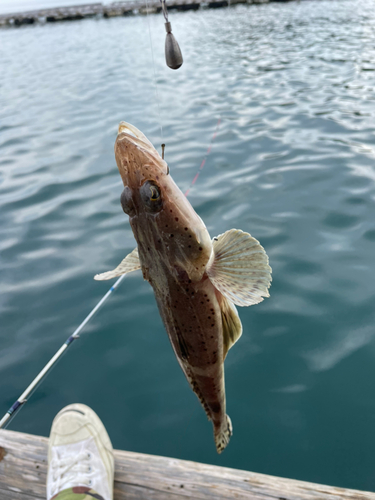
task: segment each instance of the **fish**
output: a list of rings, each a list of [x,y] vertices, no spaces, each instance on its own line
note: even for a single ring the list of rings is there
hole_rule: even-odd
[[[221,453],[226,447],[233,432],[231,420],[226,411],[226,400],[224,378],[224,361],[229,350],[242,335],[242,325],[235,305],[248,306],[260,303],[265,297],[269,297],[269,289],[272,279],[268,256],[258,241],[248,233],[238,229],[231,229],[211,239],[205,224],[173,180],[167,164],[144,134],[134,126],[121,121],[115,143],[115,158],[124,186],[120,199],[123,212],[128,215],[137,246],[114,270],[98,274],[94,278],[98,280],[107,280],[141,269],[145,280],[152,286],[160,314],[175,354],[185,376],[213,425],[214,439],[217,452]]]

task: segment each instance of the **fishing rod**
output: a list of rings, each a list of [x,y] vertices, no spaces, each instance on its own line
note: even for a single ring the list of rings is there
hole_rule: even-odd
[[[64,343],[50,360],[39,373],[21,395],[3,417],[0,421],[0,428],[2,428],[8,423],[10,418],[15,415],[19,408],[27,402],[27,399],[33,391],[46,375],[57,361],[68,348],[80,335],[79,335],[82,330],[104,303],[120,284],[123,279],[125,278],[126,274],[121,276],[102,298],[74,332]]]
[[[28,398],[51,369],[73,342],[80,337],[80,333],[87,324],[108,298],[118,287],[127,274],[123,274],[118,279],[92,310],[68,339],[64,343],[38,374],[21,395],[14,403],[0,421],[0,429],[6,427],[14,417],[20,408],[27,402]],[[219,117],[215,131],[205,156],[193,180],[185,194],[186,197],[190,190],[195,183],[206,162],[207,158],[211,151],[213,142],[216,137],[218,129],[220,125],[221,120]],[[164,152],[165,144],[162,144],[162,155],[164,158]]]

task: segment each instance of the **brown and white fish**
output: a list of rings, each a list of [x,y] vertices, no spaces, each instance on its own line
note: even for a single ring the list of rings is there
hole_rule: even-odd
[[[125,187],[121,196],[121,206],[128,216],[138,246],[114,270],[94,276],[98,280],[110,279],[142,268],[143,276],[153,287],[159,310],[176,356],[187,379],[213,425],[216,448],[220,454],[227,445],[232,434],[232,423],[226,412],[224,377],[224,360],[230,347],[238,340],[242,333],[242,326],[235,305],[247,306],[259,303],[269,295],[268,291],[271,281],[271,271],[266,253],[257,240],[241,230],[232,229],[211,240],[205,225],[169,174],[169,168],[148,139],[134,126],[121,121],[115,145],[115,158]]]

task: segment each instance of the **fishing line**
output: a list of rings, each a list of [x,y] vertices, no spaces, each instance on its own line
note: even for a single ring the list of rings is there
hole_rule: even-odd
[[[168,20],[168,12],[166,6],[165,0],[160,0],[162,6],[162,10],[165,21],[166,23],[170,22]]]
[[[166,0],[160,0],[162,8],[161,7],[165,21],[166,38],[165,41],[165,59],[168,67],[174,70],[180,68],[183,63],[183,59],[180,47],[172,32],[172,26],[168,19],[168,13],[166,4]],[[150,44],[153,68],[154,76],[154,85],[159,117],[161,136],[161,140],[163,143],[163,128],[161,116],[160,103],[157,81],[157,75],[154,54],[152,37],[149,16],[149,7],[148,0],[146,0],[146,13],[149,32]]]
[[[157,76],[154,56],[153,47],[152,37],[151,32],[149,16],[149,9],[148,0],[144,0],[146,1],[146,12],[149,32],[150,44],[152,58],[154,77],[154,87],[158,110],[160,127],[161,138],[161,142],[165,142],[163,140],[163,129],[161,116],[160,103],[157,82]]]
[[[120,276],[114,284],[86,317],[74,332],[64,343],[33,380],[21,395],[14,403],[0,421],[0,428],[6,428],[7,426],[19,410],[27,401],[29,397],[49,372],[52,368],[74,341],[80,337],[80,333],[87,324],[109,297],[118,287],[127,274]],[[197,180],[206,162],[207,158],[210,153],[220,125],[221,118],[219,118],[213,135],[205,156],[193,180],[185,194],[186,197],[190,190]]]
[[[219,117],[213,136],[212,136],[210,144],[199,168],[193,180],[185,193],[186,198],[187,197],[191,189],[194,185],[198,178],[205,165],[207,159],[212,149],[213,143],[217,135],[218,130],[221,122],[221,118]]]

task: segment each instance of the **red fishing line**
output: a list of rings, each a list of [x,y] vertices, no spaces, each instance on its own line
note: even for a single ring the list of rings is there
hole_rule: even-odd
[[[209,155],[212,149],[213,143],[217,135],[218,130],[221,122],[221,118],[219,118],[213,135],[205,156],[194,178],[189,187],[185,193],[186,198],[187,197],[191,188],[193,187],[199,176],[201,171],[203,170],[204,166]]]

